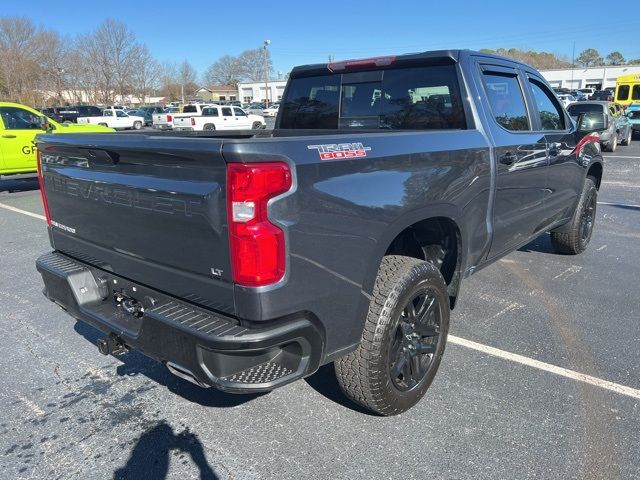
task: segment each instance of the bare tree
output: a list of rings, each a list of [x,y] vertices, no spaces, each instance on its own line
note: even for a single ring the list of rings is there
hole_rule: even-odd
[[[58,104],[62,104],[64,100],[63,92],[67,90],[69,79],[70,70],[69,66],[70,58],[70,42],[62,37],[58,32],[50,31],[41,33],[41,61],[40,65],[43,71],[43,74],[40,80],[40,89],[44,92],[55,91],[55,99]]]
[[[42,58],[41,48],[43,31],[35,26],[29,19],[21,17],[5,17],[0,19],[0,85],[2,89],[3,96],[11,100],[35,104],[39,99],[37,89],[38,81],[42,73],[40,62]]]
[[[235,85],[243,79],[243,69],[240,61],[238,57],[227,55],[225,55],[212,64],[206,71],[203,76],[204,83],[210,85],[218,84],[225,85]]]
[[[151,95],[152,91],[157,88],[161,77],[161,68],[157,61],[151,55],[146,45],[139,46],[136,62],[136,67],[131,78],[132,84],[142,103],[146,103],[146,98]]]
[[[261,48],[257,48],[259,49],[247,50],[240,54],[239,59],[243,79],[250,81],[259,81],[265,79],[265,74],[271,77],[273,70],[273,65],[269,51]],[[265,54],[266,56],[266,69],[265,66]]]
[[[193,92],[197,87],[195,82],[197,77],[197,72],[190,63],[185,59],[178,68],[178,77],[181,87],[181,97],[183,104],[185,100],[184,96],[185,92]]]

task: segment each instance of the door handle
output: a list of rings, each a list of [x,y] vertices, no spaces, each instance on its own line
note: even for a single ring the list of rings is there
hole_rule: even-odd
[[[549,151],[549,156],[554,157],[558,156],[561,153],[562,145],[563,144],[555,142],[550,144]]]
[[[517,160],[517,155],[512,152],[508,152],[506,153],[500,157],[500,163],[506,165],[510,165],[514,164]]]
[[[6,134],[2,135],[2,138],[16,138],[16,135],[9,134]]]

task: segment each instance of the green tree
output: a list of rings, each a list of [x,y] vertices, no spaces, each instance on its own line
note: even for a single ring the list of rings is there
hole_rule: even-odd
[[[640,65],[640,58],[636,59],[632,59],[627,62],[628,65]]]
[[[608,66],[609,65],[621,65],[625,64],[625,59],[623,55],[618,51],[614,51],[609,54],[606,58]]]
[[[576,58],[576,62],[584,67],[600,66],[604,64],[604,61],[597,50],[592,48],[589,48],[580,53],[580,55]]]

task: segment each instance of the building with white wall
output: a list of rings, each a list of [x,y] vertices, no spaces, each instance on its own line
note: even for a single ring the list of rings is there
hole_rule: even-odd
[[[577,67],[573,69],[541,70],[541,73],[552,87],[569,88],[567,89],[594,88],[597,90],[616,86],[616,78],[623,75],[634,74],[640,74],[640,65],[620,65],[622,66]]]
[[[258,82],[238,83],[238,98],[242,103],[257,102],[264,102],[266,98],[266,93],[267,91],[264,80],[263,82]],[[268,98],[269,102],[280,101],[283,95],[287,81],[283,80],[268,81]]]

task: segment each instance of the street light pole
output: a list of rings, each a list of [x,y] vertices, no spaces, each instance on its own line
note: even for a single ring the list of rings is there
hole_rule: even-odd
[[[271,42],[270,40],[265,40],[263,48],[264,52],[264,58],[265,80],[265,107],[268,108],[269,106],[269,101],[268,80],[268,76],[269,72],[268,65],[268,58],[267,54],[268,54],[267,48]]]

